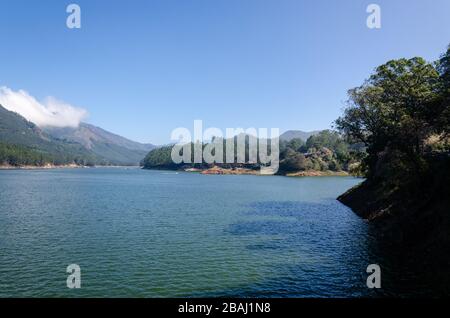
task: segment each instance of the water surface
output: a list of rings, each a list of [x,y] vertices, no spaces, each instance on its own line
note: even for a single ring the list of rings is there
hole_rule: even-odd
[[[366,265],[380,261],[380,255],[375,255],[368,224],[334,198],[362,180],[350,177],[299,178],[250,176],[220,176],[120,168],[97,168],[23,171],[0,171],[0,297],[159,297],[212,296],[309,297],[343,297],[374,296],[378,293],[366,287]],[[82,289],[73,290],[66,288],[66,267],[73,262],[81,267]]]

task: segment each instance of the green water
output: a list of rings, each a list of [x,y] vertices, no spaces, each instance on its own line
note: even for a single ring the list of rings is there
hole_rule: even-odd
[[[366,266],[381,260],[371,242],[368,225],[334,198],[362,180],[350,177],[301,178],[247,176],[220,176],[120,168],[97,168],[23,171],[0,171],[0,297],[156,297],[237,296],[288,297],[347,297],[376,295],[366,287]],[[66,267],[73,262],[81,267],[81,289],[68,289],[66,285]]]

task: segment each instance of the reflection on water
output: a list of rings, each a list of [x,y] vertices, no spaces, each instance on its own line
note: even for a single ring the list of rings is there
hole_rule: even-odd
[[[39,171],[0,171],[0,296],[96,297],[101,296],[114,297],[247,296],[270,297],[351,297],[434,295],[449,292],[429,272],[425,273],[399,253],[379,246],[373,228],[333,198],[360,181],[354,178],[339,177],[321,178],[302,178],[239,176],[214,176],[133,169],[99,169],[86,169]],[[372,263],[380,264],[382,271],[382,289],[377,291],[366,289],[366,266]],[[73,263],[80,264],[82,273],[82,289],[69,291],[66,286],[66,266]]]

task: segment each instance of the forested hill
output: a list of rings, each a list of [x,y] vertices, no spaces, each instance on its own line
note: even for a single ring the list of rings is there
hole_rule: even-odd
[[[349,206],[361,216],[379,225],[383,232],[382,237],[391,244],[400,243],[405,251],[420,246],[427,250],[435,249],[440,257],[445,253],[444,246],[450,248],[450,46],[438,61],[431,63],[419,57],[393,60],[379,66],[364,84],[349,91],[348,104],[343,114],[336,122],[337,128],[350,139],[365,144],[367,148],[367,154],[362,161],[362,168],[367,180],[338,199]]]
[[[102,164],[106,163],[100,158],[77,143],[64,142],[48,135],[35,125],[16,113],[7,110],[0,105],[0,166],[5,164],[14,166],[29,165],[35,165],[40,166],[48,164],[58,165],[69,164],[87,165]]]
[[[280,165],[278,173],[283,174],[299,173],[309,171],[325,172],[330,171],[334,172],[354,170],[356,173],[359,166],[360,154],[365,149],[359,145],[349,145],[337,132],[329,130],[324,130],[311,135],[306,141],[300,138],[289,139],[289,141],[284,140],[280,140]],[[231,169],[238,168],[259,169],[261,165],[259,162],[252,164],[229,163],[201,164],[193,164],[185,163],[175,164],[171,158],[172,145],[151,150],[142,163],[143,167],[147,169],[171,169],[180,170],[192,168],[206,169],[215,166]],[[246,142],[246,148],[248,153],[248,136]],[[226,152],[225,147],[226,141],[224,141],[224,155]],[[235,153],[237,148],[235,138]]]
[[[137,165],[155,145],[137,143],[89,124],[81,123],[78,128],[47,128],[41,129],[18,114],[7,110],[0,105],[0,165],[22,166],[27,165],[35,166],[52,165],[65,165],[69,164],[82,165]]]

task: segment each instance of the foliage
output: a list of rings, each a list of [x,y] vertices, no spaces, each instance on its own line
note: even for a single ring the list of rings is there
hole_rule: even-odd
[[[329,170],[334,171],[348,170],[350,164],[360,161],[361,154],[364,153],[364,149],[353,145],[347,142],[338,132],[330,130],[324,130],[316,134],[309,137],[306,142],[290,141],[292,142],[280,142],[280,170],[286,172],[305,171],[310,170],[325,171]]]
[[[280,173],[304,171],[309,170],[327,171],[325,170],[339,171],[348,169],[348,165],[356,160],[350,145],[336,132],[326,130],[308,138],[306,142],[301,139],[297,138],[288,141],[280,140]],[[193,164],[188,164],[184,163],[178,164],[173,163],[171,157],[172,145],[151,150],[142,163],[143,167],[149,169],[174,169],[197,168],[207,168],[211,166],[205,163]],[[235,163],[230,164],[224,163],[216,163],[215,165],[227,168],[232,168],[243,167],[253,169],[258,169],[261,165],[259,159],[254,163],[237,163],[237,137],[234,138],[235,148]],[[249,158],[248,150],[249,140],[250,136],[246,136],[245,142],[246,148],[246,158],[247,162]],[[226,141],[223,141],[223,145],[224,161],[225,163]],[[262,140],[256,140],[258,151]],[[193,155],[193,149],[194,145],[191,144],[192,153],[191,158]],[[203,148],[208,145],[204,143]],[[270,141],[266,143],[270,146]]]
[[[36,165],[40,166],[46,164],[60,165],[65,164],[91,165],[98,164],[108,164],[106,162],[88,150],[78,143],[64,141],[53,138],[46,134],[34,124],[28,121],[16,113],[8,111],[0,105],[0,144],[2,145],[0,149],[0,164],[8,164],[16,166],[25,165]]]
[[[82,165],[94,165],[95,162],[81,156],[76,156],[72,157],[62,153],[50,153],[24,146],[4,143],[0,143],[0,165],[5,164],[13,166],[43,166],[48,164],[55,165],[73,164]]]
[[[150,169],[174,169],[178,166],[172,161],[171,156],[172,146],[166,146],[151,150],[147,155],[142,161],[141,164],[143,168]]]
[[[366,147],[367,155],[363,160],[363,169],[366,173],[369,180],[388,180],[393,184],[413,183],[429,170],[431,153],[436,150],[448,152],[448,148],[442,142],[439,147],[430,144],[434,136],[439,141],[448,138],[450,113],[449,108],[449,49],[436,64],[430,63],[419,57],[408,59],[392,60],[378,67],[375,72],[362,86],[352,89],[348,92],[349,100],[343,115],[335,121],[339,131],[346,135],[347,139],[362,142]]]

